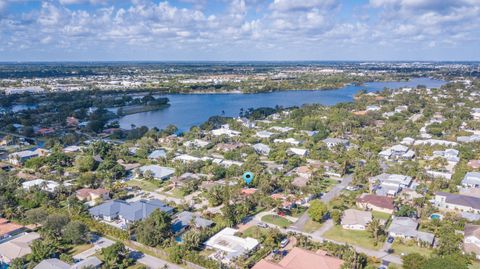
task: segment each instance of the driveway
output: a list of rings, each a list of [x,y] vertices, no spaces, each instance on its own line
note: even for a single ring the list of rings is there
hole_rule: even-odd
[[[91,248],[72,257],[76,260],[83,260],[94,255],[99,251],[104,248],[108,247],[114,244],[114,241],[111,240],[103,237],[98,237],[93,244],[94,246]]]

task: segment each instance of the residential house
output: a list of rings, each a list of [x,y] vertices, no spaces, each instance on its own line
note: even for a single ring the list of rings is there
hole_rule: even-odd
[[[49,153],[49,151],[44,149],[39,148],[32,151],[33,150],[28,150],[12,153],[8,155],[8,160],[11,164],[16,165],[20,165],[22,164],[29,159],[30,159],[43,156],[47,156]]]
[[[434,204],[441,209],[447,211],[455,211],[471,213],[479,215],[480,213],[480,198],[464,195],[458,194],[454,194],[442,192],[437,192],[434,200]]]
[[[295,148],[289,148],[287,153],[294,155],[297,155],[301,157],[306,157],[308,154],[309,153],[307,149]]]
[[[398,237],[406,239],[411,239],[415,240],[420,243],[426,244],[432,246],[434,242],[435,236],[434,234],[420,231],[417,230],[419,225],[419,221],[406,217],[394,217],[388,229],[389,236],[394,237]]]
[[[480,225],[475,225],[466,223],[464,229],[464,249],[465,253],[474,253],[477,260],[480,260]]]
[[[468,166],[473,169],[479,169],[480,167],[480,160],[471,160],[468,162]]]
[[[325,252],[320,250],[316,252],[299,248],[295,246],[288,254],[277,263],[269,260],[263,259],[254,265],[252,269],[311,269],[315,268],[322,269],[339,269],[343,268],[344,261],[336,257],[328,256]]]
[[[288,127],[286,127],[274,126],[269,129],[283,133],[290,132],[288,131],[294,130],[294,128]]]
[[[173,157],[173,161],[180,161],[184,163],[187,163],[201,161],[202,159],[197,157],[186,154],[183,154],[179,155],[174,158]]]
[[[188,141],[184,143],[185,146],[193,148],[203,148],[207,147],[210,143],[210,142],[198,139],[194,139],[193,141]]]
[[[252,146],[256,153],[263,155],[268,155],[270,151],[271,150],[269,146],[262,143],[257,143]]]
[[[365,210],[370,210],[387,213],[389,214],[393,214],[395,208],[394,207],[394,199],[390,197],[382,196],[371,194],[363,193],[358,199],[357,197],[356,203],[357,207],[361,208]]]
[[[300,145],[301,143],[301,141],[299,141],[293,138],[287,138],[285,139],[274,139],[274,143],[285,143],[290,144],[296,146]]]
[[[173,208],[169,207],[159,200],[155,199],[150,200],[140,200],[135,202],[129,203],[122,200],[113,200],[107,201],[99,205],[89,209],[89,212],[92,217],[103,220],[107,222],[114,222],[118,219],[120,228],[126,228],[127,224],[142,220],[148,217],[154,210],[158,209],[169,214],[173,214]]]
[[[36,240],[40,238],[40,234],[33,232],[31,233],[26,233],[22,235],[0,244],[0,264],[4,263],[5,264],[10,264],[11,261],[15,259],[24,257],[32,252],[30,247],[32,243]]]
[[[415,153],[412,149],[411,151],[407,146],[400,144],[398,144],[380,152],[379,155],[381,157],[388,160],[410,160],[414,158],[415,157]]]
[[[389,196],[393,197],[397,195],[402,189],[410,187],[412,181],[412,177],[404,175],[392,174],[388,174],[384,173],[374,177],[369,178],[370,186],[371,190],[378,195],[385,196]]]
[[[203,229],[213,226],[214,222],[210,220],[203,218],[199,216],[194,213],[188,211],[184,211],[174,216],[172,223],[172,232],[175,234],[180,234],[193,224],[195,226],[192,228]]]
[[[258,131],[256,134],[257,137],[262,138],[270,138],[273,134],[274,136],[274,133],[267,131],[261,130],[263,131]]]
[[[179,176],[175,176],[171,178],[171,180],[173,183],[175,187],[185,185],[185,183],[193,181],[197,181],[201,179],[201,176],[199,175],[187,172]]]
[[[372,221],[372,213],[369,211],[364,211],[353,209],[348,209],[346,210],[345,210],[342,218],[341,223],[343,229],[354,230],[366,230],[368,223]]]
[[[148,159],[152,160],[156,160],[164,158],[168,157],[167,156],[166,151],[162,149],[158,149],[160,150],[155,150],[148,155]]]
[[[480,172],[467,172],[462,181],[461,180],[461,184],[463,187],[470,188],[480,188]]]
[[[326,144],[329,149],[330,149],[334,148],[338,146],[347,147],[349,146],[349,141],[345,139],[333,138],[327,138],[321,141]]]
[[[109,194],[110,194],[108,190],[101,188],[95,189],[87,188],[83,188],[76,191],[76,195],[77,199],[81,201],[94,202],[102,202],[110,199]]]
[[[171,177],[175,172],[176,171],[172,168],[159,166],[160,165],[146,165],[139,168],[138,169],[138,173],[137,171],[136,177],[144,177],[146,172],[149,171],[151,172],[154,179],[159,180],[165,180]]]
[[[25,227],[22,225],[15,223],[3,218],[0,218],[0,241],[2,241],[7,238],[9,238],[18,234],[24,231],[25,231]]]
[[[92,256],[87,258],[72,265],[69,264],[56,258],[45,259],[38,264],[32,269],[83,269],[87,268],[96,269],[100,268],[103,262],[98,258],[96,256]]]
[[[42,190],[53,193],[58,188],[60,184],[54,181],[48,180],[38,179],[33,180],[27,181],[22,183],[22,187],[26,190],[29,190],[34,187],[38,187]]]
[[[238,230],[231,228],[225,228],[213,236],[204,243],[206,248],[215,250],[217,251],[209,256],[209,257],[216,260],[226,264],[230,263],[234,259],[247,256],[250,252],[256,249],[259,245],[259,241],[253,238],[248,237],[244,238],[236,236],[235,234]]]
[[[221,128],[217,129],[215,129],[211,131],[212,135],[216,136],[220,136],[225,135],[231,137],[237,136],[241,134],[241,132],[233,130],[230,129],[228,124],[224,124],[226,125],[221,126]]]

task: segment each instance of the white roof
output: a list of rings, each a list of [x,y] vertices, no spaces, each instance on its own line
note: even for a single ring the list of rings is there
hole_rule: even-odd
[[[25,189],[29,189],[35,186],[42,186],[45,182],[46,184],[44,190],[53,191],[57,188],[60,184],[54,181],[46,181],[42,179],[34,179],[36,180],[27,181],[22,183],[22,187]]]
[[[213,236],[205,242],[205,246],[209,247],[226,252],[231,257],[237,257],[247,253],[255,248],[259,245],[259,241],[253,238],[248,237],[246,238],[242,238],[234,235],[238,230],[230,228],[225,228]]]
[[[175,173],[175,171],[173,168],[158,166],[160,165],[147,165],[139,168],[142,174],[146,172],[147,171],[151,171],[153,174],[154,178],[159,179],[163,179],[167,178]]]

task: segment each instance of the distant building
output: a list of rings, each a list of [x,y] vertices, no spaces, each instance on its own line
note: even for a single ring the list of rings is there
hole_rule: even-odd
[[[256,153],[263,155],[268,155],[270,151],[271,150],[269,146],[262,143],[258,143],[253,145],[253,149],[254,149]]]
[[[149,171],[152,173],[154,179],[159,180],[164,180],[170,178],[175,172],[176,171],[172,168],[164,167],[157,165],[148,165],[138,168],[138,172],[136,176],[139,177],[145,176],[146,172]]]
[[[148,155],[148,159],[155,160],[163,158],[166,158],[167,156],[166,151],[162,149],[158,149],[160,150],[155,150]]]

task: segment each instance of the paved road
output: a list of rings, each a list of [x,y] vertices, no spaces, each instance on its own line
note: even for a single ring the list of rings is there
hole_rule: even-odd
[[[152,269],[162,269],[166,264],[169,269],[182,269],[182,267],[172,263],[170,263],[159,258],[149,255],[141,253],[134,249],[129,247],[127,247],[130,251],[135,252],[133,256],[136,258],[137,262],[142,264]],[[83,260],[94,255],[99,251],[104,248],[108,247],[114,244],[114,241],[104,237],[99,237],[95,240],[93,247],[72,257],[76,260]]]
[[[335,186],[328,192],[323,195],[322,194],[321,200],[326,203],[330,202],[333,199],[339,195],[341,191],[345,189],[353,180],[353,175],[351,174],[343,177],[340,183],[339,183]],[[305,225],[309,219],[307,212],[305,212],[305,213],[301,215],[297,221],[293,224],[292,224],[291,228],[300,231],[302,231]]]
[[[100,237],[94,241],[93,246],[93,247],[89,249],[74,256],[72,257],[76,260],[83,260],[91,256],[95,255],[97,251],[99,251],[104,248],[108,247],[114,244],[114,241],[111,240],[103,237]]]

